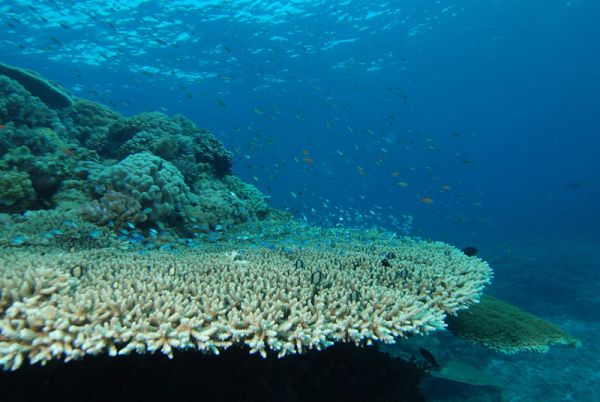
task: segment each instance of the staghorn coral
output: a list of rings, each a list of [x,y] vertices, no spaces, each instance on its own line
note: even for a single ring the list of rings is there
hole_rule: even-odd
[[[281,356],[326,348],[334,343],[343,342],[365,345],[374,341],[393,342],[399,337],[425,333],[445,327],[444,317],[475,302],[491,275],[488,264],[476,258],[469,258],[446,244],[379,238],[378,242],[359,240],[363,236],[349,233],[349,240],[340,243],[334,232],[322,231],[320,238],[338,242],[325,249],[315,243],[298,248],[291,255],[272,248],[245,247],[242,243],[185,250],[175,255],[157,251],[142,255],[110,249],[66,252],[47,249],[44,256],[26,249],[7,248],[0,255],[0,364],[6,369],[16,370],[26,361],[44,364],[59,357],[66,361],[100,353],[112,355],[161,352],[172,358],[174,349],[193,349],[214,354],[233,345],[245,345],[251,352],[266,356],[269,349]],[[390,257],[389,264],[382,264],[382,255]]]

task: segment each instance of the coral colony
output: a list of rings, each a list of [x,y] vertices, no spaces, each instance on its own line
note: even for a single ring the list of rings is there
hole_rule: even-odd
[[[73,360],[87,355],[161,352],[171,357],[175,349],[192,349],[213,353],[237,345],[264,356],[271,352],[281,356],[326,348],[335,343],[370,344],[374,341],[393,342],[398,338],[445,328],[445,317],[475,303],[493,274],[488,265],[477,257],[469,257],[447,244],[399,238],[386,232],[320,228],[297,222],[283,212],[269,209],[261,192],[231,174],[231,155],[208,131],[197,128],[183,117],[150,112],[126,118],[97,103],[69,97],[62,89],[31,72],[4,65],[0,69],[0,117],[3,130],[0,145],[0,226],[0,366],[13,371],[27,362],[44,364],[54,359]]]

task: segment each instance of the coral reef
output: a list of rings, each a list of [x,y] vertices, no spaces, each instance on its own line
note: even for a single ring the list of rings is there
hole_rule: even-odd
[[[313,241],[287,253],[276,247],[260,247],[234,242],[181,250],[176,257],[171,253],[156,251],[140,254],[109,249],[73,250],[69,252],[47,248],[43,254],[23,247],[7,247],[0,255],[0,364],[7,369],[17,369],[25,361],[44,363],[60,357],[67,361],[104,352],[111,355],[160,351],[170,357],[176,349],[192,349],[215,353],[234,345],[245,345],[251,352],[266,356],[269,349],[280,356],[329,347],[338,341],[364,345],[374,341],[393,342],[399,337],[425,333],[445,327],[444,318],[474,302],[491,276],[490,268],[481,260],[464,256],[460,251],[445,244],[382,238],[365,242],[362,233],[347,231],[348,241],[341,242],[335,233],[321,229],[319,239],[332,245],[326,249]],[[387,264],[382,264],[382,256],[387,256]]]
[[[81,215],[83,219],[101,225],[105,225],[111,222],[118,227],[125,225],[128,223],[135,224],[143,222],[147,220],[148,216],[142,212],[142,207],[138,200],[129,195],[108,189],[104,194],[100,200],[92,200],[91,202],[84,204],[81,210]]]
[[[35,198],[35,193],[31,181],[26,173],[13,170],[2,170],[0,173],[0,211],[7,212],[20,209],[23,206],[31,206]]]
[[[191,193],[180,172],[170,163],[148,152],[143,152],[131,155],[110,168],[105,170],[96,178],[91,178],[93,184],[94,192],[102,198],[100,203],[96,201],[94,206],[86,205],[83,208],[85,216],[94,216],[85,212],[93,209],[99,212],[103,209],[98,207],[104,205],[104,210],[108,215],[92,221],[105,223],[113,219],[109,215],[114,214],[116,210],[128,211],[128,215],[136,218],[132,223],[145,221],[147,219],[157,222],[167,222],[176,219],[185,219],[185,208],[190,205],[196,205],[196,196]]]
[[[56,113],[45,105],[39,98],[35,97],[28,92],[17,82],[7,77],[0,74],[0,123],[4,124],[11,122],[17,126],[38,127],[50,127],[56,119]]]
[[[181,116],[168,117],[162,113],[152,112],[118,120],[111,125],[108,132],[107,145],[104,152],[107,156],[121,158],[130,154],[148,151],[168,161],[181,168],[187,183],[191,185],[199,172],[207,172],[216,177],[220,177],[231,172],[231,155],[208,131],[196,128],[190,121]]]
[[[49,247],[58,250],[65,252],[76,249],[93,249],[110,247],[123,248],[123,244],[115,239],[115,235],[106,227],[100,227],[80,219],[79,214],[72,209],[67,212],[60,210],[47,210],[29,211],[22,215],[15,214],[9,215],[0,213],[0,247],[6,247],[33,250],[43,255]]]
[[[526,351],[546,352],[552,344],[564,344],[577,347],[578,341],[570,336],[553,324],[535,316],[517,307],[492,297],[483,295],[479,304],[473,306],[466,311],[461,312],[458,316],[449,316],[446,320],[449,330],[455,335],[462,338],[481,343],[497,351],[508,354]]]
[[[211,133],[199,128],[182,116],[169,117],[161,113],[144,113],[129,117],[124,117],[100,104],[68,96],[62,89],[32,72],[0,64],[0,213],[22,213],[29,209],[79,208],[86,219],[99,225],[117,224],[167,224],[189,232],[205,226],[213,228],[265,217],[268,211],[264,198],[258,190],[231,175],[231,155]],[[17,185],[9,187],[17,179]]]

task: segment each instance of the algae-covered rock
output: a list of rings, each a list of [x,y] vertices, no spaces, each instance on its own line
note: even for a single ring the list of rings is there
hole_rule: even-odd
[[[467,310],[461,312],[456,316],[449,316],[446,320],[449,330],[456,336],[472,341],[481,343],[497,351],[508,354],[526,351],[546,352],[551,345],[562,344],[576,346],[580,343],[555,325],[531,314],[517,307],[490,296],[483,295],[479,304],[474,305]]]
[[[45,79],[32,71],[0,63],[0,74],[10,78],[16,81],[21,85],[32,95],[38,98],[50,108],[64,108],[72,105],[72,99],[59,86]]]

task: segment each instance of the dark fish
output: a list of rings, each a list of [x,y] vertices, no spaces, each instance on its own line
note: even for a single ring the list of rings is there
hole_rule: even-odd
[[[437,367],[440,365],[439,364],[431,352],[423,348],[419,348],[420,353],[423,358],[433,367]]]
[[[468,246],[462,250],[463,253],[469,257],[475,256],[479,250],[474,247]]]
[[[150,35],[150,36],[154,41],[163,46],[168,45],[168,42],[165,41],[153,35]]]
[[[59,39],[53,36],[51,36],[49,37],[52,42],[58,46],[63,46],[63,42]]]

